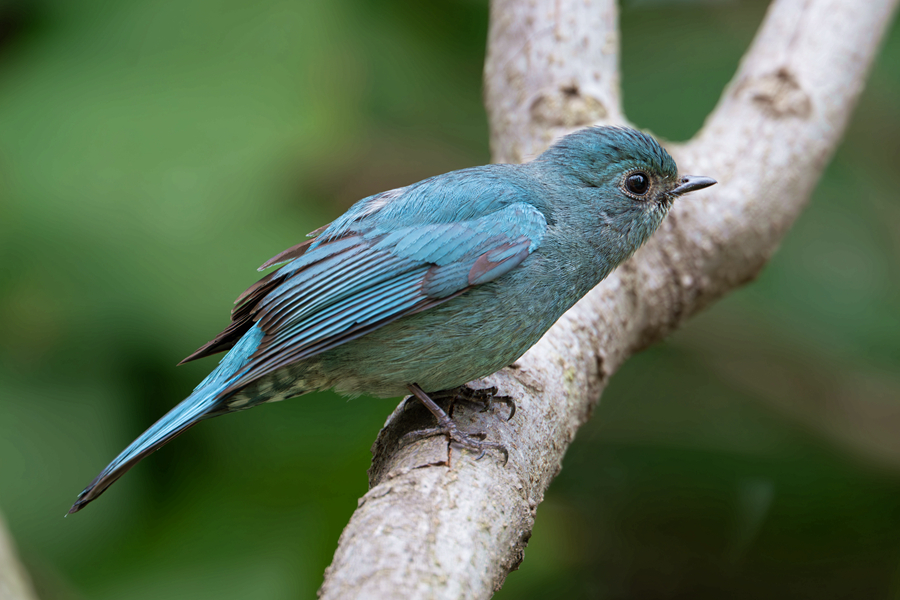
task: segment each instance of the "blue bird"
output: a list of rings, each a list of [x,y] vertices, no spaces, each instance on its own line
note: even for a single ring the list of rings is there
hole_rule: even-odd
[[[628,128],[592,127],[567,135],[533,161],[523,165],[495,164],[456,171],[362,199],[334,222],[309,234],[310,238],[263,263],[260,270],[280,265],[238,297],[228,328],[182,362],[228,351],[214,371],[189,396],[148,429],[111,462],[79,496],[69,512],[73,514],[92,501],[136,463],[201,420],[327,388],[348,395],[400,396],[411,392],[435,414],[439,427],[424,434],[442,433],[455,442],[474,449],[505,448],[462,432],[428,394],[450,390],[510,365],[536,343],[556,320],[650,237],[678,196],[716,183],[708,177],[678,176],[676,163],[652,137]]]

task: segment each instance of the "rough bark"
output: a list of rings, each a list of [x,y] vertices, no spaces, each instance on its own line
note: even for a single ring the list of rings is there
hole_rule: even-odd
[[[507,466],[494,456],[476,462],[473,456],[436,438],[399,449],[397,439],[427,418],[416,408],[394,411],[374,444],[370,486],[341,537],[319,595],[323,598],[489,598],[521,561],[538,506],[579,426],[588,419],[611,374],[632,354],[663,337],[696,312],[757,275],[803,207],[839,141],[898,0],[775,0],[737,73],[698,135],[688,143],[668,146],[683,173],[713,176],[721,184],[679,202],[649,243],[576,305],[517,364],[471,386],[495,385],[519,404],[515,418],[505,423],[494,414],[460,409],[455,416],[461,423],[484,430],[511,450]],[[614,0],[493,0],[485,78],[494,159],[503,162],[527,161],[560,135],[592,123],[624,123],[619,97],[617,13]]]

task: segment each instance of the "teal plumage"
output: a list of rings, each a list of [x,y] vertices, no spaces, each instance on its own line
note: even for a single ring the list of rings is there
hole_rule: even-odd
[[[187,398],[130,445],[84,490],[70,512],[76,512],[99,495],[137,461],[202,419],[330,387],[346,395],[368,394],[386,397],[451,389],[494,372],[518,359],[570,307],[640,246],[659,225],[677,195],[713,184],[709,178],[678,177],[675,162],[651,137],[628,128],[588,128],[565,137],[534,161],[523,165],[490,165],[453,172],[363,199],[311,239],[276,256],[260,268],[281,265],[238,298],[230,326],[185,361],[229,350],[215,371]],[[445,415],[436,413],[445,433],[461,443],[477,444],[457,433]]]

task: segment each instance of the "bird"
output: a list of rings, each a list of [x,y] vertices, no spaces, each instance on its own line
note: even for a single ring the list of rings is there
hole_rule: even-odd
[[[227,351],[215,369],[184,399],[130,444],[80,493],[69,514],[80,511],[143,458],[202,420],[319,390],[332,389],[343,395],[403,396],[412,393],[436,416],[438,426],[424,435],[445,434],[452,441],[476,450],[505,447],[463,432],[432,398],[515,363],[568,309],[639,248],[659,226],[678,197],[717,183],[706,176],[679,176],[675,161],[652,136],[627,127],[591,126],[563,136],[539,156],[524,164],[491,164],[451,172],[361,199],[333,222],[308,234],[309,239],[267,260],[258,270],[277,267],[241,294],[235,302],[229,326],[179,364]]]

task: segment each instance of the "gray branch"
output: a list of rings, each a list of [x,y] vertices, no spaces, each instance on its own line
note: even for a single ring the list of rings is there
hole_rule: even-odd
[[[36,600],[29,578],[17,559],[13,541],[8,532],[2,516],[0,516],[0,600]]]
[[[576,305],[516,364],[470,387],[495,386],[518,402],[518,413],[509,423],[497,417],[506,409],[484,414],[464,409],[454,415],[463,425],[481,429],[511,450],[507,466],[496,455],[479,460],[437,438],[399,449],[398,438],[427,419],[417,407],[396,409],[375,442],[369,489],[343,533],[319,594],[323,598],[489,598],[521,561],[540,502],[579,426],[588,419],[612,373],[631,355],[671,332],[691,315],[757,275],[806,203],[841,136],[899,0],[774,0],[756,38],[713,113],[693,141],[669,147],[682,172],[714,176],[721,184],[679,202],[649,243]],[[614,0],[493,0],[485,85],[495,160],[513,163],[534,157],[559,135],[592,123],[624,123],[619,94],[617,13]]]

